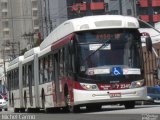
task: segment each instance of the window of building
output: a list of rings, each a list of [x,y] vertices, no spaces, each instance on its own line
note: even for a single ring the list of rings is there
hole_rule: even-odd
[[[3,28],[8,28],[9,26],[9,22],[7,21],[3,21],[2,24],[3,24]]]
[[[6,2],[2,2],[1,5],[2,9],[7,9],[8,7],[8,3]]]
[[[37,10],[33,10],[33,16],[36,17],[38,16],[38,11]]]
[[[132,15],[132,13],[131,9],[127,9],[127,15]]]
[[[111,9],[110,14],[114,15],[118,15],[118,10],[112,10]]]
[[[9,37],[10,32],[8,31],[3,31],[3,36],[4,38]]]
[[[32,8],[38,8],[38,2],[36,1],[32,1]]]
[[[37,27],[39,25],[39,21],[40,20],[36,19],[34,21],[34,27]]]
[[[4,11],[6,12],[2,12],[2,18],[6,18],[8,16],[8,12]]]
[[[148,13],[148,8],[142,8],[139,10],[139,14],[142,15],[147,15]]]

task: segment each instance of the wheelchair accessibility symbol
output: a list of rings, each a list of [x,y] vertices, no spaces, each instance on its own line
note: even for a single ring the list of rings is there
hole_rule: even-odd
[[[113,67],[112,69],[112,73],[117,76],[118,75],[122,75],[123,73],[121,68],[119,67]]]

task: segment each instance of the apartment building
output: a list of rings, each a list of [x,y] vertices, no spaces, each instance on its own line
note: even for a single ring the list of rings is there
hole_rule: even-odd
[[[21,54],[26,48],[26,45],[29,50],[32,46],[34,46],[36,34],[37,31],[39,31],[39,24],[38,5],[38,0],[0,0],[0,81],[4,81],[0,83],[3,83],[4,85],[5,75],[5,70],[7,67],[8,62]]]
[[[34,38],[34,33],[36,33],[36,31],[39,31],[39,23],[38,8],[38,4],[37,0],[0,0],[0,19],[1,17],[0,26],[0,35],[1,55],[1,59],[8,59],[12,59],[19,55],[22,51],[24,49],[27,47],[28,49],[32,47],[33,46],[35,41],[34,42],[33,36]]]

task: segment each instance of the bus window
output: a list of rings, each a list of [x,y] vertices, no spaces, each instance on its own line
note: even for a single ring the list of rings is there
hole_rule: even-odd
[[[44,60],[44,82],[47,82],[48,80],[48,57],[45,57]]]
[[[42,84],[43,82],[43,59],[41,59],[39,63],[40,69],[40,73],[39,74],[40,78],[39,81],[40,79],[39,83]]]
[[[48,80],[51,81],[52,81],[53,76],[52,78],[53,74],[53,55],[52,54],[48,56],[48,64],[49,62],[48,67]]]

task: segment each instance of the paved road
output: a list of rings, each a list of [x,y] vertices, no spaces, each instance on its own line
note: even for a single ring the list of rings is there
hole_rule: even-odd
[[[81,111],[82,112],[76,114],[70,113],[66,114],[68,113],[59,112],[55,113],[34,113],[13,113],[13,109],[9,109],[7,112],[3,111],[0,113],[0,120],[160,120],[160,105],[146,105],[142,106],[136,106],[136,108],[134,109],[130,109],[126,110],[123,106],[104,106],[102,110],[101,111],[97,111],[91,112],[85,110],[85,109]]]

